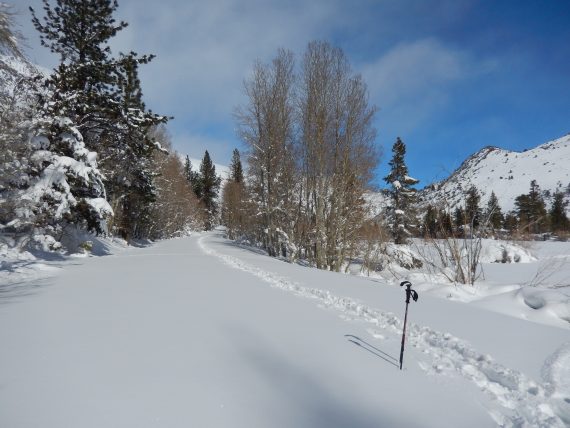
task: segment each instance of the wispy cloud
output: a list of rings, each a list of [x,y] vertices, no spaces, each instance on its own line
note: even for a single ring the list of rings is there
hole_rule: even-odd
[[[444,106],[449,98],[449,90],[451,85],[469,77],[474,71],[473,61],[463,52],[447,47],[433,37],[419,40],[409,43],[399,44],[372,62],[362,66],[362,73],[369,86],[372,99],[387,116],[401,118],[397,122],[405,123],[408,130],[426,119],[433,113]]]

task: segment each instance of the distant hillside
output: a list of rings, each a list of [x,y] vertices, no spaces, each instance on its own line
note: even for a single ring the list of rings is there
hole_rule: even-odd
[[[446,179],[422,189],[418,194],[420,205],[432,204],[452,208],[464,203],[465,194],[472,185],[477,188],[481,196],[481,207],[486,205],[492,191],[496,194],[503,212],[515,209],[515,197],[528,193],[531,180],[536,180],[544,195],[547,205],[551,204],[551,195],[558,190],[568,193],[566,198],[570,198],[570,134],[558,139],[542,144],[535,148],[521,152],[505,150],[497,147],[485,147],[468,158]],[[379,214],[390,201],[384,192],[370,193],[367,198],[371,202],[373,214]]]
[[[434,185],[427,187],[420,192],[420,199],[423,203],[442,204],[452,207],[463,203],[465,193],[471,186],[475,186],[481,195],[481,205],[486,204],[492,191],[494,191],[504,212],[515,209],[515,198],[521,194],[528,193],[531,180],[535,180],[545,194],[546,203],[550,203],[550,196],[557,190],[564,192],[570,190],[570,134],[556,140],[545,143],[533,149],[520,152],[506,150],[495,147],[485,147],[470,157],[447,179]]]
[[[12,90],[22,78],[27,78],[39,75],[49,75],[48,71],[32,64],[23,58],[10,55],[6,55],[0,54],[0,87],[4,93],[5,92]]]

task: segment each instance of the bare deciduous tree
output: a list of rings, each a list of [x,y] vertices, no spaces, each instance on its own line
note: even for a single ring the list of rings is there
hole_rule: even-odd
[[[203,229],[204,221],[203,210],[184,173],[184,166],[177,153],[171,151],[170,138],[162,125],[151,131],[153,140],[159,142],[162,147],[169,149],[168,154],[163,151],[153,153],[153,168],[156,176],[155,183],[157,190],[156,200],[152,204],[150,208],[150,221],[148,235],[151,239],[167,238],[180,234],[189,229]]]
[[[378,155],[374,145],[375,131],[372,122],[376,109],[368,104],[367,88],[360,76],[353,74],[347,59],[341,49],[336,48],[325,42],[312,42],[308,46],[302,63],[300,96],[301,134],[300,149],[303,185],[304,212],[308,219],[309,227],[302,243],[310,260],[318,267],[338,271],[357,239],[356,232],[364,222],[364,204],[363,193],[377,163]]]
[[[237,110],[236,115],[239,124],[240,136],[249,148],[248,157],[248,185],[256,220],[253,224],[255,239],[263,243],[270,255],[290,255],[290,236],[292,231],[295,183],[295,159],[293,147],[294,108],[293,99],[293,86],[295,81],[293,53],[281,49],[270,65],[255,63],[253,76],[245,82],[245,92],[248,99],[247,105]]]

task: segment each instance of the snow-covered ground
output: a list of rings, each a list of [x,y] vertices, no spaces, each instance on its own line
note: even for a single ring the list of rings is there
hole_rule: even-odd
[[[0,345],[0,427],[267,427],[473,427],[498,426],[559,427],[570,424],[570,326],[554,313],[534,322],[497,312],[497,305],[474,299],[470,304],[432,295],[427,285],[418,283],[419,301],[410,305],[404,371],[397,370],[405,296],[401,288],[377,278],[336,274],[285,263],[231,243],[219,231],[161,242],[145,248],[109,248],[115,255],[56,261],[50,277],[35,270],[6,286],[21,267],[11,264],[12,273],[0,277]],[[539,256],[527,264],[486,264],[486,287],[491,287],[505,272],[490,273],[489,266],[501,270],[537,267],[541,260],[566,258],[567,244],[548,243],[530,250]],[[512,280],[513,287],[525,279],[532,275],[524,273]],[[516,296],[503,303],[515,309]],[[564,264],[556,270],[564,275]]]

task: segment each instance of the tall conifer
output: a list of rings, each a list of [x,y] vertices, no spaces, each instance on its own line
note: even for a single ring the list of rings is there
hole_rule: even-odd
[[[416,190],[411,187],[420,181],[409,176],[407,167],[404,159],[406,151],[406,147],[402,140],[398,137],[392,148],[392,152],[393,156],[389,164],[391,168],[390,173],[383,179],[392,187],[389,191],[392,199],[392,206],[389,212],[389,219],[391,226],[392,235],[396,244],[403,244],[407,242],[407,239],[411,234],[410,228],[413,226],[415,221],[412,213]]]
[[[212,162],[208,151],[206,151],[200,165],[200,177],[202,194],[201,195],[201,200],[207,212],[206,226],[206,230],[212,229],[215,223],[218,212],[217,198],[219,189],[221,184],[221,178],[216,173],[215,166]]]

